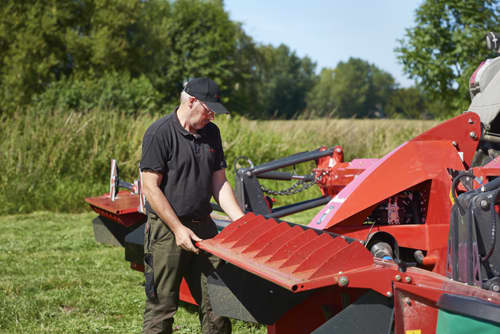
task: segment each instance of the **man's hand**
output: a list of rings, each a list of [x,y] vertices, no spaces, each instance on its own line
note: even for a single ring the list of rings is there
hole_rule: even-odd
[[[192,230],[182,225],[174,232],[177,246],[187,251],[189,251],[193,252],[197,254],[199,253],[199,249],[194,245],[193,241],[195,242],[202,241],[202,239],[197,236]]]

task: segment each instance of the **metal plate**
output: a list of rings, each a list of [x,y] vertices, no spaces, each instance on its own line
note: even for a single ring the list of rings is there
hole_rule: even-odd
[[[269,219],[250,213],[231,224],[215,237],[198,243],[199,247],[241,268],[294,292],[309,290],[336,284],[339,272],[367,266],[373,264],[373,257],[361,242],[331,233],[313,229],[305,226]]]

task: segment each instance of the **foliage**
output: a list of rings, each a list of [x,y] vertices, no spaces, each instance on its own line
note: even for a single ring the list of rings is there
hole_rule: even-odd
[[[418,87],[410,87],[408,88],[399,88],[394,90],[389,98],[388,104],[385,110],[386,115],[390,118],[421,119],[431,118],[426,104],[426,100],[423,93]]]
[[[346,62],[340,62],[335,69],[323,69],[321,73],[318,81],[308,96],[308,111],[311,115],[324,116],[330,116],[340,118],[366,118],[381,117],[385,116],[385,107],[394,88],[395,82],[392,75],[380,69],[376,66],[358,58],[351,58]]]
[[[0,262],[2,266],[2,280],[0,280],[0,332],[16,334],[29,333],[137,333],[141,332],[145,297],[143,274],[132,270],[123,257],[123,248],[106,246],[96,243],[93,236],[91,220],[96,216],[93,212],[75,215],[41,212],[33,214],[0,217],[1,232],[0,237]],[[175,334],[201,333],[196,307],[182,302],[174,321]],[[233,320],[233,334],[259,333],[266,333],[265,327]]]
[[[177,100],[183,82],[194,77],[207,76],[211,78],[218,84],[222,91],[222,102],[228,102],[227,93],[230,88],[230,83],[234,81],[234,71],[237,67],[234,59],[237,47],[236,37],[241,35],[237,24],[232,22],[220,3],[216,1],[206,1],[178,0],[172,3],[170,18],[165,21],[165,31],[159,32],[162,43],[156,51],[161,54],[160,58],[161,62],[155,70],[153,83],[158,90],[167,93],[166,99],[170,101]]]
[[[141,19],[146,7],[156,5],[168,6],[169,2],[157,1],[132,1],[122,0],[116,1],[92,0],[73,1],[55,0],[44,2],[31,0],[22,2],[14,1],[3,1],[0,5],[0,50],[0,83],[2,88],[1,95],[4,110],[29,103],[33,94],[43,92],[49,84],[65,76],[98,77],[109,71],[128,71],[134,77],[147,72],[148,60],[147,53],[152,53],[146,28],[148,23]]]
[[[263,110],[263,114],[278,118],[291,118],[297,115],[305,109],[306,105],[306,97],[308,92],[315,82],[315,76],[314,72],[316,64],[310,60],[307,56],[303,58],[298,57],[295,52],[290,50],[286,45],[282,44],[276,48],[270,45],[259,46],[258,49],[259,56],[257,65],[253,74],[258,86],[258,90],[257,94],[258,98],[255,102],[257,108]]]
[[[335,75],[335,69],[329,68],[323,68],[320,73],[316,83],[307,95],[307,116],[308,118],[327,117],[335,118],[338,112],[338,106],[334,98],[334,92],[336,88]]]
[[[230,90],[227,94],[232,97],[228,101],[227,106],[231,112],[250,118],[264,118],[268,117],[262,107],[259,107],[259,99],[258,95],[260,84],[255,74],[257,68],[261,57],[257,46],[251,37],[247,35],[243,29],[241,24],[237,22],[236,38],[237,42],[234,57],[235,66],[233,70],[233,74],[234,78],[233,82],[228,85]]]
[[[242,82],[248,77],[249,67],[236,64],[243,52],[238,50],[237,38],[248,39],[239,26],[230,20],[220,1],[201,1],[178,0],[174,2],[159,0],[121,0],[117,1],[93,0],[72,1],[54,0],[45,3],[32,0],[24,2],[5,1],[0,4],[0,102],[0,110],[11,113],[19,107],[29,105],[35,95],[38,101],[47,89],[46,102],[57,103],[51,107],[73,106],[77,109],[103,105],[103,94],[89,94],[91,90],[107,89],[126,88],[127,92],[122,94],[136,98],[146,92],[156,102],[132,101],[128,103],[155,106],[159,103],[176,103],[183,82],[192,77],[209,76],[221,86],[225,102],[229,102],[228,96],[238,81]],[[82,101],[74,101],[78,96],[54,97],[54,90],[63,88],[70,95],[80,94],[75,91],[83,86],[86,92],[79,97]],[[127,86],[116,87],[116,79],[129,81]],[[112,99],[111,106],[116,104],[114,100],[117,94],[113,93],[104,100]],[[131,88],[138,83],[139,87],[134,93]],[[115,107],[122,109],[123,100]]]
[[[38,210],[47,210],[67,212],[83,211],[88,209],[82,200],[86,197],[99,195],[108,191],[109,162],[112,157],[119,161],[121,177],[128,182],[136,179],[142,139],[146,129],[159,115],[152,116],[147,114],[135,119],[111,110],[99,111],[91,110],[86,113],[29,109],[0,119],[0,214],[32,212]],[[422,132],[435,123],[430,122],[341,120],[289,121],[250,121],[245,118],[221,116],[215,119],[221,130],[228,168],[227,174],[230,181],[234,179],[233,162],[237,157],[246,156],[258,164],[303,151],[316,149],[323,145],[328,146],[343,145],[347,160],[364,157],[379,157],[393,149],[404,141]],[[310,193],[281,198],[276,205],[287,204],[314,193]],[[290,186],[286,182],[273,188],[280,189]]]
[[[222,0],[118,0],[42,1],[0,1],[0,114],[14,114],[30,108],[41,110],[87,111],[91,109],[107,110],[111,109],[130,115],[145,112],[169,110],[177,103],[182,84],[191,77],[210,76],[222,89],[221,99],[233,113],[256,119],[278,118],[283,119],[325,117],[345,118],[398,117],[415,117],[419,99],[410,91],[398,90],[391,75],[366,61],[356,58],[339,63],[335,69],[324,68],[319,76],[315,73],[316,65],[309,57],[300,57],[286,45],[258,45],[244,30],[241,23],[231,21]],[[431,106],[440,102],[425,85],[424,100],[433,99]],[[409,36],[401,50],[416,51]],[[413,106],[401,104],[405,97],[412,97]],[[416,34],[420,27],[409,30],[408,35]],[[435,114],[426,111],[425,116]],[[441,67],[438,61],[435,68]]]
[[[98,110],[117,110],[128,116],[135,116],[139,113],[154,113],[160,110],[162,103],[160,95],[145,76],[141,76],[137,78],[131,78],[129,74],[108,73],[97,79],[92,78],[79,80],[63,79],[51,83],[43,93],[34,96],[32,105],[39,110],[49,110],[53,108],[60,110],[71,110],[84,112],[95,109]]]
[[[404,71],[412,78],[417,79],[432,101],[441,101],[444,105],[439,116],[446,117],[458,114],[466,109],[469,103],[468,80],[473,71],[486,56],[490,55],[484,44],[484,36],[489,31],[496,31],[499,27],[498,15],[499,15],[498,0],[425,0],[416,11],[415,27],[407,29],[405,37],[399,41],[401,46],[396,49],[399,59],[404,67]]]

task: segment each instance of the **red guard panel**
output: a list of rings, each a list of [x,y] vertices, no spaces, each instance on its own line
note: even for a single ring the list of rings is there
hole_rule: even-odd
[[[110,195],[106,194],[96,197],[85,198],[85,201],[90,205],[92,209],[100,215],[118,223],[126,227],[128,227],[145,222],[146,216],[138,211],[139,203],[139,195],[131,193],[128,191],[120,191],[113,202]]]
[[[299,225],[277,221],[250,213],[231,224],[215,237],[198,243],[199,247],[237,266],[294,292],[309,290],[337,284],[337,276],[340,271],[345,272],[352,269],[364,267],[373,264],[373,258],[369,251],[357,240]]]

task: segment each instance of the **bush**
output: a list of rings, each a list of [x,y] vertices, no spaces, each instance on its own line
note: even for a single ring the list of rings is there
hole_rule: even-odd
[[[127,74],[109,73],[98,79],[89,78],[75,79],[63,79],[59,81],[51,83],[47,89],[42,93],[33,97],[33,106],[40,110],[70,110],[84,112],[95,109],[104,110],[117,110],[128,116],[136,116],[140,114],[158,112],[162,107],[162,96],[153,86],[147,77],[143,76],[136,78],[132,78]]]

